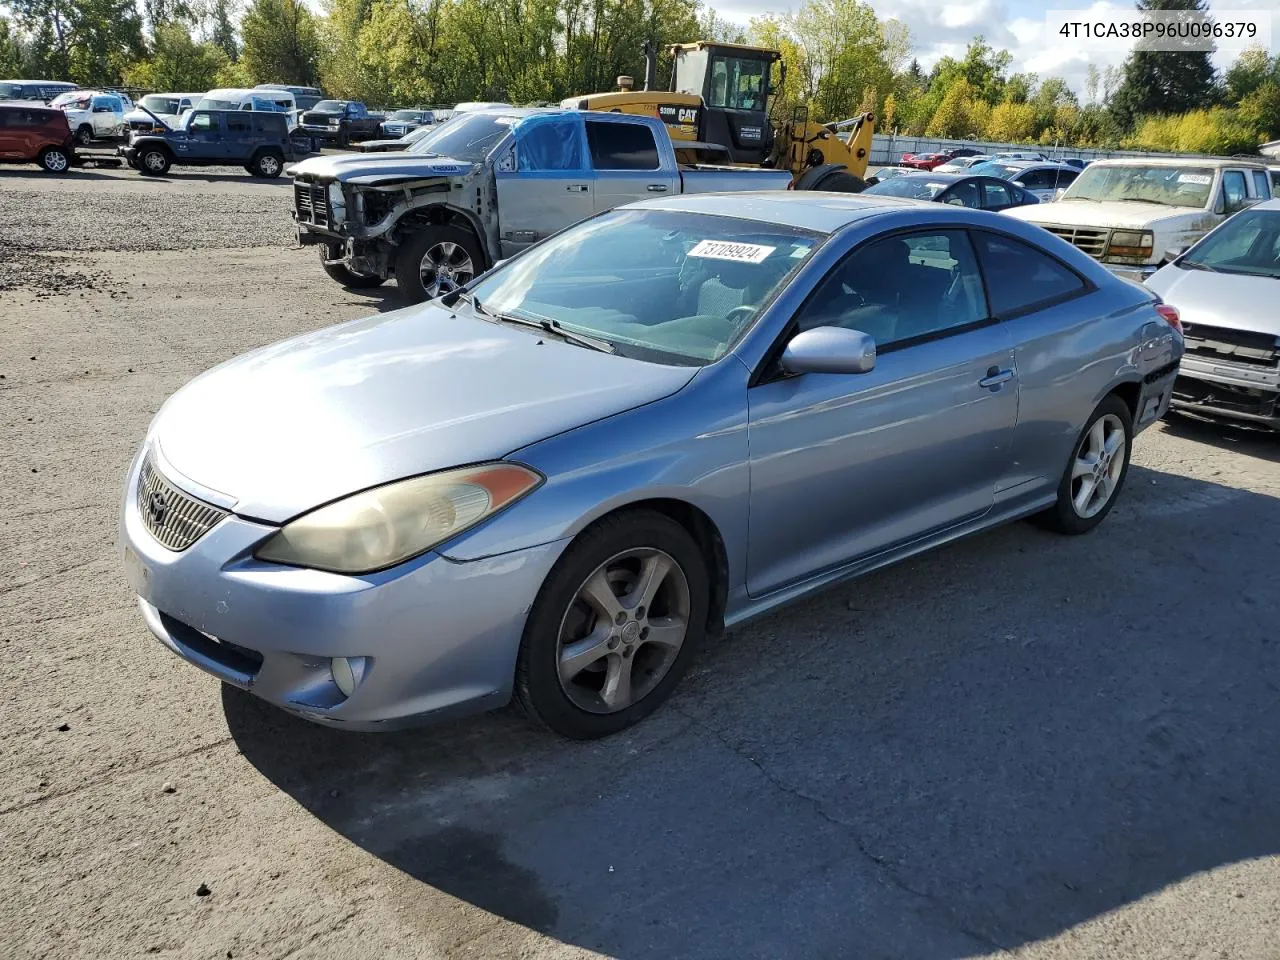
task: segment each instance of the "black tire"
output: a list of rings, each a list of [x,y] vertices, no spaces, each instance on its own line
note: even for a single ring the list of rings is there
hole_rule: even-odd
[[[88,146],[92,144],[94,140],[93,130],[88,124],[83,124],[76,130],[75,137],[76,143],[81,146]]]
[[[169,172],[172,160],[167,150],[159,146],[143,146],[136,155],[137,161],[137,167],[140,173],[146,176],[163,176]]]
[[[284,157],[278,150],[263,150],[252,159],[249,165],[250,172],[257,177],[267,179],[278,178],[283,171]]]
[[[710,584],[705,560],[694,538],[676,521],[654,510],[637,510],[608,516],[582,532],[556,563],[543,585],[527,619],[518,657],[514,685],[515,702],[531,719],[570,739],[594,739],[617,732],[647,717],[669,697],[705,640],[710,592]],[[689,600],[686,634],[673,660],[650,691],[623,709],[611,713],[588,712],[572,700],[561,683],[559,667],[561,627],[586,579],[621,552],[641,548],[660,551],[677,564],[688,586]],[[633,663],[641,662],[638,652]]]
[[[350,146],[350,137],[348,129],[345,124],[340,126],[336,144],[341,148],[345,149]]]
[[[1127,403],[1117,395],[1109,394],[1099,405],[1090,416],[1073,447],[1059,485],[1056,504],[1034,517],[1039,526],[1067,535],[1078,535],[1090,532],[1102,522],[1114,506],[1122,491],[1131,459],[1133,438],[1132,415]],[[1075,481],[1089,479],[1085,477],[1073,478],[1074,468],[1096,424],[1105,418],[1113,418],[1123,433],[1123,461],[1106,500],[1095,513],[1085,516],[1076,508],[1074,497],[1078,492]]]
[[[812,189],[827,192],[859,193],[866,189],[867,183],[861,178],[845,170],[837,170],[830,173],[817,183]]]
[[[72,165],[72,157],[71,152],[62,147],[45,147],[38,156],[38,163],[45,172],[58,174],[67,172]]]
[[[384,283],[386,279],[375,275],[357,274],[344,264],[332,264],[324,261],[338,258],[341,252],[332,245],[320,245],[319,250],[323,270],[331,278],[346,288],[355,289],[369,289],[378,287]]]
[[[471,277],[477,275],[484,270],[484,260],[478,240],[470,230],[451,225],[434,225],[425,228],[401,243],[394,262],[394,272],[401,297],[408,303],[419,303],[440,295],[438,291],[429,290],[422,277],[421,266],[427,251],[438,244],[451,243],[460,246],[466,253],[472,265]]]

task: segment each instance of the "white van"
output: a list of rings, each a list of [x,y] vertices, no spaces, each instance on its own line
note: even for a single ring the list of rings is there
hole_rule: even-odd
[[[293,95],[290,91],[275,89],[257,89],[223,88],[209,91],[196,105],[196,109],[207,110],[252,110],[287,113],[290,117],[290,127],[296,125],[297,106]]]

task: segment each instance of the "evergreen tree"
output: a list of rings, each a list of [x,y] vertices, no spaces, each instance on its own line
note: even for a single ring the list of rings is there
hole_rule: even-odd
[[[1111,99],[1110,106],[1114,117],[1121,128],[1130,130],[1138,118],[1152,114],[1181,113],[1210,106],[1216,99],[1215,71],[1208,52],[1191,50],[1181,51],[1155,51],[1143,49],[1141,42],[1125,63],[1123,80]],[[1208,13],[1206,0],[1138,0],[1136,7],[1141,11],[1185,11],[1191,20]]]

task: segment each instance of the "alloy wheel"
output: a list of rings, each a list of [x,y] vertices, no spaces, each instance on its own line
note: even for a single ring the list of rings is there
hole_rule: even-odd
[[[162,172],[165,166],[164,157],[158,152],[154,151],[146,154],[143,159],[143,163],[149,170],[157,172]]]
[[[1081,440],[1073,461],[1071,477],[1071,501],[1076,514],[1084,520],[1095,516],[1106,506],[1114,494],[1124,470],[1127,454],[1127,446],[1124,426],[1115,414],[1106,414],[1097,419]]]
[[[65,171],[69,165],[69,160],[66,154],[58,150],[51,150],[46,154],[44,164],[46,169],[56,173]]]
[[[687,635],[691,605],[689,584],[679,564],[668,553],[652,548],[634,548],[615,555],[593,571],[578,589],[561,622],[557,648],[559,680],[565,694],[575,706],[589,713],[610,714],[623,710],[650,694],[675,663]]]
[[[449,241],[442,241],[428,247],[421,260],[420,271],[423,286],[429,299],[434,299],[468,283],[476,274],[472,258],[460,244]]]
[[[280,164],[277,158],[271,155],[263,156],[259,161],[259,170],[264,176],[273,177],[279,173],[280,168]]]

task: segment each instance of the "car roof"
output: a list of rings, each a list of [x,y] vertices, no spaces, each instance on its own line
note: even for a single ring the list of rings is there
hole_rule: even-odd
[[[716,194],[687,194],[629,204],[628,208],[662,209],[751,220],[763,223],[795,227],[829,235],[854,222],[883,213],[903,209],[921,209],[922,205],[931,206],[924,201],[879,195],[841,194],[812,191],[769,191]]]
[[[1126,166],[1131,165],[1180,167],[1193,166],[1225,167],[1240,166],[1251,166],[1261,168],[1265,166],[1261,158],[1215,158],[1193,157],[1127,157],[1095,160],[1093,165],[1110,166]]]
[[[19,108],[27,110],[40,110],[52,113],[60,114],[63,112],[58,109],[39,102],[22,100],[0,100],[0,107],[15,108]]]
[[[963,179],[976,178],[978,176],[960,172],[942,171],[920,171],[914,170],[910,173],[906,173],[894,178],[895,181],[902,180],[906,181],[927,179],[934,182],[944,182],[948,184],[954,183]]]

